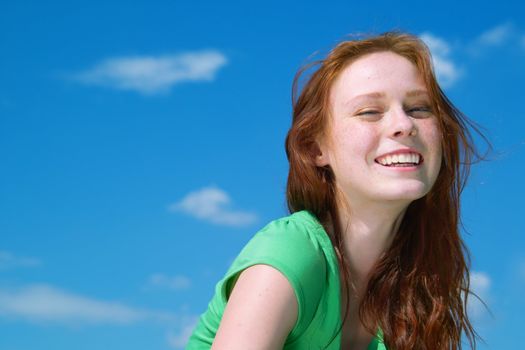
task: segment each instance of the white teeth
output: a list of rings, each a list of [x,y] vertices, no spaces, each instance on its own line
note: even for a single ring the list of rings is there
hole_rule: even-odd
[[[382,164],[383,165],[390,165],[394,163],[411,163],[418,164],[420,161],[420,157],[418,154],[412,153],[406,154],[408,153],[401,153],[403,154],[389,155],[378,159],[378,162]]]
[[[406,154],[399,154],[398,157],[398,163],[407,163],[412,162],[412,157],[410,155]]]

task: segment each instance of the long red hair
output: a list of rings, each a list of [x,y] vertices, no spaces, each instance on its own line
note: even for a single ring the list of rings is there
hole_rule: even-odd
[[[362,39],[340,42],[324,59],[299,69],[293,84],[293,121],[286,138],[286,152],[290,165],[287,186],[287,202],[290,213],[306,209],[315,214],[323,225],[333,229],[327,231],[335,248],[347,290],[351,278],[343,246],[343,238],[337,210],[338,199],[334,175],[329,166],[317,168],[314,158],[318,151],[316,138],[324,132],[329,120],[329,93],[334,81],[345,67],[364,55],[382,51],[390,51],[405,57],[417,67],[425,82],[438,118],[442,139],[443,159],[437,180],[428,194],[410,204],[390,247],[379,259],[369,275],[367,290],[359,307],[359,318],[373,335],[378,326],[382,329],[385,343],[389,349],[402,350],[425,349],[461,349],[461,335],[465,334],[474,349],[477,335],[467,315],[467,298],[471,292],[469,286],[469,273],[470,259],[468,250],[460,236],[460,195],[466,183],[473,160],[482,158],[477,151],[467,126],[471,127],[487,141],[476,126],[451,103],[439,86],[435,77],[429,50],[419,38],[410,34],[397,32],[387,32],[383,34]],[[319,66],[309,77],[298,95],[300,79],[306,71],[315,65]]]

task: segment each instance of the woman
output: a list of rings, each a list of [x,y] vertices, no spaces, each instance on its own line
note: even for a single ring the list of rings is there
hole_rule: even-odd
[[[293,121],[286,140],[286,150],[290,165],[287,189],[287,201],[291,215],[274,221],[257,233],[236,259],[224,278],[218,283],[214,297],[191,337],[186,349],[416,349],[461,349],[460,337],[464,333],[474,349],[476,335],[466,313],[466,302],[469,291],[468,252],[459,235],[459,196],[465,183],[472,157],[477,154],[465,123],[472,125],[450,102],[439,87],[433,72],[429,50],[417,37],[405,33],[389,32],[361,40],[344,41],[335,47],[308,80],[296,99],[299,77],[308,67],[300,71],[294,80]]]

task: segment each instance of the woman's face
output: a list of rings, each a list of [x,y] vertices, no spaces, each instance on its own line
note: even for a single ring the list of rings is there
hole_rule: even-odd
[[[331,115],[324,137],[318,140],[321,153],[316,159],[316,165],[321,166],[330,165],[335,175],[337,185],[344,193],[350,204],[366,204],[391,201],[406,204],[427,194],[433,185],[439,172],[442,158],[441,139],[437,118],[431,109],[431,101],[424,83],[415,65],[400,55],[387,51],[365,55],[345,68],[333,85],[330,94]]]

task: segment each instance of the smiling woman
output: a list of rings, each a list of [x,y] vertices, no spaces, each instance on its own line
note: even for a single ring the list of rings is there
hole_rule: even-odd
[[[190,338],[187,349],[411,349],[461,349],[461,335],[466,335],[472,347],[476,346],[476,335],[466,312],[467,297],[470,293],[468,252],[459,234],[459,196],[465,183],[472,158],[477,155],[467,125],[477,128],[449,102],[436,81],[427,47],[416,37],[405,33],[389,32],[375,37],[342,42],[333,49],[309,78],[297,98],[298,79],[309,67],[302,68],[294,82],[294,105],[292,125],[286,140],[286,150],[290,165],[287,189],[287,199],[290,215],[271,222],[256,234],[241,252],[217,287],[215,295]]]
[[[323,167],[329,165],[335,176],[338,186],[350,208],[367,208],[390,201],[388,213],[395,202],[399,208],[406,208],[409,203],[425,195],[433,185],[439,172],[442,159],[441,148],[441,137],[437,118],[430,110],[430,100],[423,80],[416,67],[407,59],[395,53],[386,51],[367,54],[344,69],[334,83],[330,95],[331,115],[330,124],[323,139],[319,141],[320,153],[316,159],[316,166]],[[399,165],[400,156],[409,163],[413,157],[418,157],[418,163],[408,167]],[[426,108],[428,112],[413,111],[419,108]],[[393,212],[397,215],[403,210],[399,209]]]

